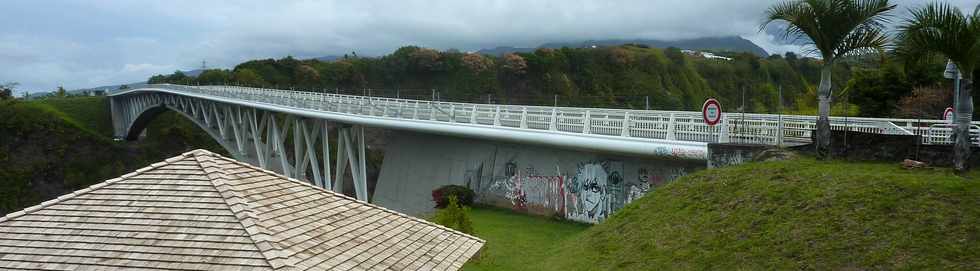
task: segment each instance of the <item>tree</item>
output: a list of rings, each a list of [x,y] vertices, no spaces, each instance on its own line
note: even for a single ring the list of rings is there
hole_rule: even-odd
[[[295,69],[294,76],[294,81],[296,85],[307,87],[312,86],[319,84],[321,77],[318,71],[312,67],[304,64],[299,66]]]
[[[462,62],[464,66],[474,73],[480,73],[487,70],[491,69],[493,64],[493,60],[482,55],[474,53],[465,54],[462,58]]]
[[[831,76],[835,61],[848,55],[882,52],[887,42],[887,38],[882,29],[883,25],[888,19],[887,13],[896,7],[887,0],[794,0],[773,5],[766,12],[766,22],[761,26],[764,28],[777,21],[787,23],[784,33],[785,36],[805,41],[820,53],[823,63],[818,91],[818,112],[816,144],[818,158],[828,158],[830,152],[831,130],[829,118],[831,107]]]
[[[238,69],[233,73],[233,80],[238,84],[255,87],[259,87],[267,85],[263,78],[254,71],[246,68]]]
[[[886,63],[883,67],[876,69],[858,69],[854,71],[852,76],[847,85],[852,93],[848,96],[852,102],[860,107],[860,115],[867,117],[885,117],[892,116],[892,112],[899,109],[897,105],[901,98],[909,95],[913,89],[900,65],[893,63]]]
[[[435,223],[457,230],[464,233],[471,234],[473,233],[473,229],[472,222],[468,214],[469,208],[461,205],[455,196],[450,196],[448,199],[448,203],[446,207],[437,211],[433,219]]]
[[[902,118],[931,119],[938,118],[945,108],[952,104],[953,98],[953,94],[945,88],[934,87],[917,87],[913,89],[911,95],[901,98],[898,102],[897,116]]]
[[[67,95],[67,93],[65,89],[61,86],[59,86],[56,91],[56,93],[55,93],[57,97],[66,97]]]
[[[899,49],[903,55],[942,55],[952,61],[958,68],[962,76],[961,89],[958,98],[959,102],[954,119],[954,166],[960,173],[969,169],[968,162],[972,145],[969,134],[969,130],[973,112],[972,90],[974,77],[977,72],[977,65],[980,60],[980,4],[971,15],[965,14],[958,8],[945,3],[932,3],[922,8],[911,10],[911,17],[900,27],[899,42]]]
[[[4,100],[11,99],[14,97],[13,92],[16,87],[19,84],[15,82],[7,82],[9,83],[0,84],[0,100]]]
[[[221,85],[226,84],[230,81],[231,75],[227,70],[217,69],[209,69],[201,72],[197,77],[197,82],[202,85]]]

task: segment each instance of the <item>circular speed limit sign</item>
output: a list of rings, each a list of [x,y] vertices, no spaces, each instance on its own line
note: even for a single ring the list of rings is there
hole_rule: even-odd
[[[702,112],[704,121],[708,126],[713,126],[720,122],[722,115],[720,104],[718,101],[712,98],[705,101],[702,108]]]
[[[954,110],[952,107],[947,107],[944,112],[943,115],[943,120],[947,121],[948,122],[953,122]]]

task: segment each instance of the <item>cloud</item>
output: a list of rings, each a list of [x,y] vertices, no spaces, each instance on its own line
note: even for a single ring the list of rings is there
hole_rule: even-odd
[[[618,38],[682,39],[712,36],[739,35],[754,41],[770,52],[805,51],[800,45],[789,45],[770,34],[758,32],[763,13],[773,0],[708,0],[608,1],[594,0],[572,1],[545,0],[535,1],[500,0],[496,1],[414,0],[392,1],[133,1],[127,0],[42,2],[27,0],[0,1],[0,10],[8,11],[0,21],[0,81],[18,81],[22,89],[50,90],[62,83],[68,89],[141,81],[154,74],[199,67],[202,60],[207,60],[209,66],[228,67],[249,59],[282,57],[288,55],[302,58],[356,52],[361,55],[383,55],[405,45],[417,45],[443,49],[473,50],[501,46],[536,46],[544,42]],[[976,4],[958,0],[955,4],[965,7]],[[903,7],[919,1],[901,0]]]

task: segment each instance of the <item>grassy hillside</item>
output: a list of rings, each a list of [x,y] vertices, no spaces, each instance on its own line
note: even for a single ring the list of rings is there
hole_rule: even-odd
[[[49,106],[56,111],[63,114],[68,120],[77,124],[83,129],[106,137],[111,137],[113,130],[109,110],[108,100],[104,97],[70,97],[66,98],[52,98],[35,101],[36,105]]]
[[[221,153],[225,151],[192,123],[173,113],[162,114],[148,128],[147,139],[137,142],[112,142],[108,110],[104,97],[79,97],[51,99],[27,102],[15,101],[0,102],[0,135],[0,216],[125,173],[192,149],[202,148]]]
[[[526,270],[659,270],[663,269],[708,270],[863,270],[868,269],[891,270],[899,269],[980,270],[980,181],[975,173],[968,179],[953,175],[949,170],[904,170],[893,164],[868,164],[804,160],[761,163],[699,172],[675,181],[629,205],[604,222],[566,241],[548,253],[549,257]]]

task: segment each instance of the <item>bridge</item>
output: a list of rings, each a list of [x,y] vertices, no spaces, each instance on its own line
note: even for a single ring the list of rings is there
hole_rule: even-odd
[[[439,150],[442,142],[419,143],[426,139],[411,134],[446,138],[442,141],[461,139],[471,140],[441,151],[444,157],[481,142],[504,142],[518,146],[510,149],[544,148],[554,156],[573,156],[579,153],[596,153],[613,156],[616,161],[638,157],[645,164],[671,164],[659,180],[676,178],[673,167],[696,167],[708,159],[708,143],[747,143],[773,145],[807,144],[815,127],[815,116],[727,113],[720,124],[711,126],[705,124],[700,112],[558,107],[444,102],[231,86],[193,86],[157,84],[109,93],[115,136],[129,140],[137,139],[151,120],[161,111],[172,110],[194,122],[210,135],[236,159],[329,189],[339,191],[349,166],[356,197],[368,201],[364,127],[374,127],[406,132],[399,146],[405,152],[427,152]],[[467,185],[495,189],[517,207],[521,197],[535,197],[512,191],[523,189],[536,179],[554,186],[540,193],[569,193],[563,188],[573,182],[580,188],[587,186],[578,175],[596,171],[610,173],[602,177],[604,185],[610,185],[634,172],[641,181],[654,183],[657,178],[648,168],[615,164],[612,170],[606,161],[595,167],[578,161],[576,174],[568,173],[570,161],[554,162],[555,174],[543,174],[540,169],[520,168],[507,162],[505,166],[497,167],[498,149],[492,149],[493,157],[474,162],[472,158],[454,158],[459,163],[445,179],[465,179]],[[884,134],[921,135],[924,144],[949,144],[952,125],[939,120],[852,118],[832,117],[832,129]],[[605,203],[607,209],[631,200],[632,190],[645,191],[642,187],[623,187],[613,189],[624,195]],[[569,201],[562,195],[560,200],[543,199],[543,209],[567,212]],[[332,125],[336,131],[336,162],[331,168],[330,129]],[[412,154],[390,155],[403,163],[414,163]],[[381,180],[384,176],[389,164],[387,153]],[[423,145],[429,149],[408,150]],[[507,178],[502,185],[497,174]],[[615,177],[612,171],[623,171]]]

